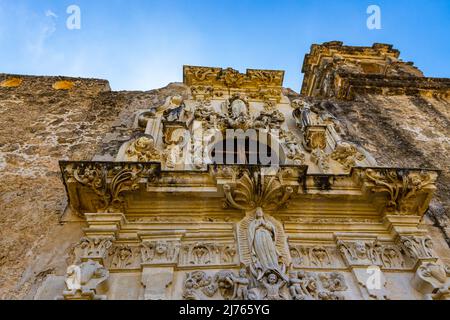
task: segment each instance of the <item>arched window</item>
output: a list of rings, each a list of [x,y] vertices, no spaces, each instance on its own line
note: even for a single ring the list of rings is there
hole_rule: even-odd
[[[284,154],[276,138],[271,138],[273,137],[266,133],[258,134],[237,134],[232,137],[227,137],[227,139],[216,142],[210,152],[210,158],[213,164],[223,164],[234,165],[238,164],[257,165],[277,165],[284,164]]]

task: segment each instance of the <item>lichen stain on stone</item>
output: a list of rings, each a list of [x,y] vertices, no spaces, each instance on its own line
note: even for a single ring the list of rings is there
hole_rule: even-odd
[[[52,86],[53,89],[58,90],[70,90],[75,86],[74,82],[70,81],[62,80],[64,81],[59,81],[55,82]]]
[[[13,88],[18,87],[22,84],[23,80],[15,77],[16,78],[11,78],[4,80],[0,83],[0,87],[9,88]]]

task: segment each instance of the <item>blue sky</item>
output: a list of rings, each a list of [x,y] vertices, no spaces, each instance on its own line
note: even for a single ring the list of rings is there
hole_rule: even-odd
[[[391,43],[401,51],[403,60],[412,61],[428,76],[439,77],[450,77],[450,0],[444,0],[375,0],[369,1],[339,0],[279,0],[275,1],[253,0],[125,0],[0,0],[0,72],[25,74],[78,76],[108,79],[113,90],[147,90],[164,86],[170,82],[182,81],[182,68],[183,64],[230,67],[243,71],[247,68],[280,69],[286,71],[285,85],[299,92],[301,85],[301,67],[304,56],[309,51],[311,44],[334,40],[339,40],[350,45],[370,45],[375,42]],[[382,30],[370,30],[366,27],[367,7],[374,4],[381,8]],[[66,29],[67,7],[74,4],[81,8],[81,30],[70,30]]]

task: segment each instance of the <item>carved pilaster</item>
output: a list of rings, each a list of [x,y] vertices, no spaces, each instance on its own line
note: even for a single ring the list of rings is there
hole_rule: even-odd
[[[379,244],[376,238],[353,235],[336,235],[335,237],[337,246],[341,253],[344,260],[352,272],[355,279],[359,286],[363,298],[367,300],[384,300],[389,299],[386,287],[387,282],[381,269],[382,263],[379,254]]]
[[[138,234],[141,241],[140,250],[141,248],[141,261],[142,275],[141,282],[144,288],[144,300],[167,300],[172,298],[172,284],[174,273],[174,269],[178,263],[180,248],[180,244],[183,231],[178,231],[173,231],[144,232]]]

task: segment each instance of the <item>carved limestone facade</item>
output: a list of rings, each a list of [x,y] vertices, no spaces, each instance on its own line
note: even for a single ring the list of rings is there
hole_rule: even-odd
[[[449,299],[449,268],[434,250],[432,240],[420,224],[435,191],[438,171],[425,168],[395,168],[379,167],[372,156],[360,146],[344,139],[339,122],[306,97],[315,94],[317,86],[325,86],[319,91],[322,95],[341,97],[345,86],[338,83],[347,67],[362,72],[366,66],[346,49],[338,56],[340,45],[336,43],[314,48],[305,61],[304,99],[290,100],[282,91],[284,71],[250,70],[243,74],[233,69],[184,66],[184,83],[189,89],[189,95],[168,97],[162,105],[140,110],[135,113],[129,141],[124,142],[114,161],[60,161],[60,167],[70,205],[65,216],[66,221],[83,221],[83,238],[74,244],[64,282],[65,289],[54,296],[60,299],[70,299],[307,300],[396,299]],[[388,73],[420,76],[415,68],[401,64],[389,47],[379,46],[366,50],[365,57],[381,68],[389,62]],[[330,56],[325,65],[319,60]],[[343,64],[348,57],[352,62]]]

